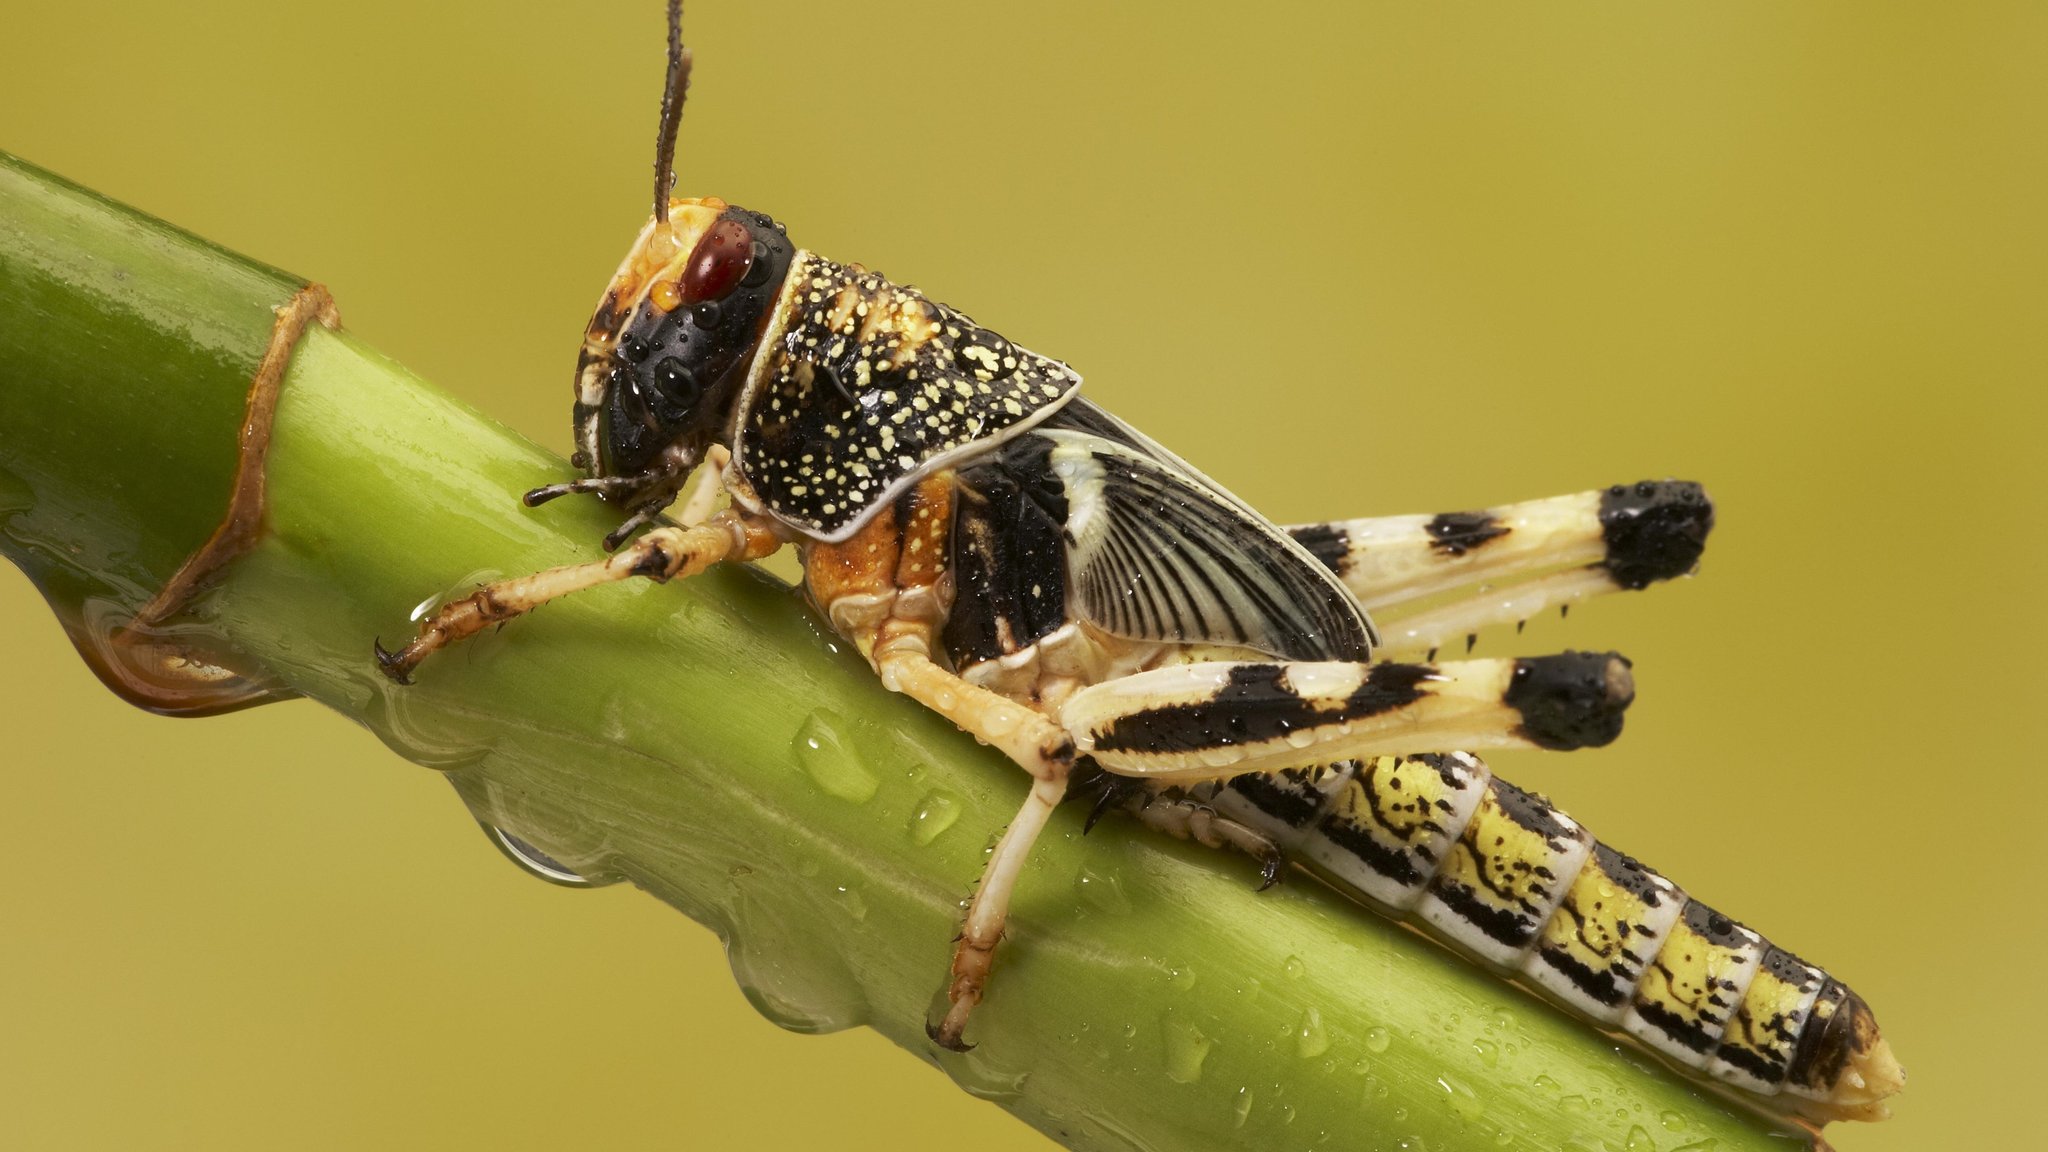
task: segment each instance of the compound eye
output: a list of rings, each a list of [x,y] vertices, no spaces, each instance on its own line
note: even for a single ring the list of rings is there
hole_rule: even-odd
[[[701,238],[686,263],[680,286],[683,302],[694,303],[722,299],[746,276],[753,262],[753,240],[747,228],[737,221],[721,217]]]
[[[693,373],[676,357],[664,357],[652,369],[652,379],[662,394],[674,403],[685,408],[692,406],[699,397],[700,387]]]

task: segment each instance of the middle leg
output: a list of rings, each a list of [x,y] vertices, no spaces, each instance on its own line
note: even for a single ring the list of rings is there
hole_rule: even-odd
[[[973,1009],[981,1000],[992,969],[995,951],[1004,933],[1010,898],[1025,868],[1032,847],[1066,793],[1074,761],[1074,743],[1068,733],[1039,712],[958,678],[929,659],[929,632],[904,630],[876,645],[873,662],[886,687],[912,697],[984,743],[997,748],[1031,774],[1033,784],[1019,812],[1004,831],[986,865],[969,906],[954,953],[947,992],[948,1008],[941,1022],[926,1027],[934,1042],[952,1051],[967,1051],[963,1033]]]

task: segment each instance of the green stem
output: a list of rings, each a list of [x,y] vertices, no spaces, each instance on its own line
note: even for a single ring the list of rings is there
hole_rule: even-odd
[[[271,455],[268,534],[189,615],[290,688],[362,721],[408,758],[448,772],[471,809],[593,879],[629,879],[721,934],[751,1002],[779,1025],[810,1032],[867,1024],[1072,1148],[1785,1149],[1786,1140],[1452,955],[1304,881],[1256,895],[1250,863],[1168,841],[1116,820],[1084,840],[1075,811],[1059,814],[1017,896],[1011,933],[967,1056],[935,1054],[922,1025],[941,985],[962,898],[1024,790],[1016,769],[876,682],[785,588],[753,570],[724,570],[680,585],[613,587],[570,599],[429,663],[414,689],[393,689],[371,665],[371,637],[400,638],[419,599],[482,578],[590,558],[609,523],[591,502],[522,509],[515,493],[567,473],[560,461],[420,382],[352,337],[309,328],[286,379]],[[270,332],[272,310],[298,283],[0,156],[0,546],[86,631],[135,610],[206,535],[225,506],[246,384]]]

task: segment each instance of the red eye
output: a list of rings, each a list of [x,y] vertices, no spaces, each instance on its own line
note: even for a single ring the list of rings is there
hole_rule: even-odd
[[[718,300],[727,295],[747,273],[752,263],[752,239],[747,227],[735,220],[721,217],[702,237],[688,259],[680,285],[683,302],[690,303]]]

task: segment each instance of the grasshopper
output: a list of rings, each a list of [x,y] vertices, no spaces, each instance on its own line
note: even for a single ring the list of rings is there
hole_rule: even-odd
[[[1051,812],[1073,793],[1169,832],[1257,857],[1270,884],[1291,861],[1716,1087],[1766,1110],[1811,1121],[1879,1117],[1904,1078],[1867,1005],[1838,980],[1697,900],[1538,798],[1494,776],[1472,751],[1499,747],[1582,748],[1614,740],[1634,693],[1629,663],[1614,652],[1436,662],[1436,650],[1460,636],[1609,591],[1638,589],[1693,571],[1714,519],[1698,484],[1650,481],[1487,510],[1278,527],[1161,445],[1077,395],[1081,376],[912,288],[797,247],[772,218],[713,199],[672,199],[674,147],[691,65],[672,0],[652,211],[587,325],[575,377],[573,462],[587,475],[526,493],[527,504],[592,493],[624,510],[607,559],[491,583],[429,615],[402,650],[376,652],[384,672],[403,683],[438,649],[564,595],[628,579],[672,580],[794,547],[809,601],[882,680],[1011,758],[1031,780],[1023,806],[997,842],[966,911],[932,1041],[961,1051],[972,1011],[986,993],[1010,898]],[[1385,638],[1370,613],[1425,603]],[[695,474],[702,479],[679,523],[663,518]]]

